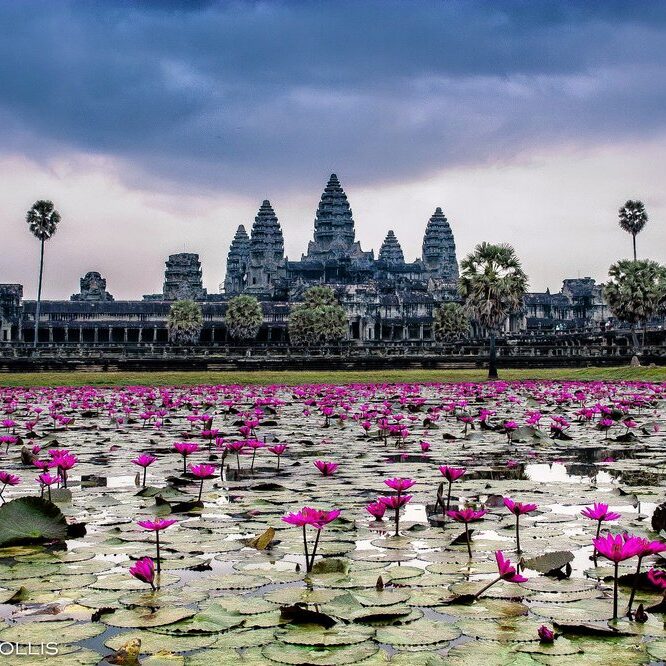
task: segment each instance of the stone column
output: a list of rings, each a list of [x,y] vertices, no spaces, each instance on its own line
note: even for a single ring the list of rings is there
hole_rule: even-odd
[[[142,343],[143,340],[142,339],[143,328],[141,327],[139,327],[138,332],[138,342],[141,343]]]
[[[95,326],[94,330],[93,328],[94,343],[98,343],[99,341],[99,330],[97,326]]]
[[[67,326],[65,326],[64,330],[65,342],[69,342],[69,327]]]
[[[128,339],[128,331],[127,327],[124,328],[123,337],[123,342],[126,343],[127,343]]]

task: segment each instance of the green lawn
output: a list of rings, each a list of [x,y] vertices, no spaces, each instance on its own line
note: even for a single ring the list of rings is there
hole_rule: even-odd
[[[0,386],[51,386],[60,385],[79,386],[83,385],[106,386],[136,385],[251,384],[288,384],[325,383],[329,384],[398,382],[417,383],[451,381],[474,381],[486,379],[486,372],[482,370],[395,370],[391,371],[295,371],[181,372],[57,372],[0,374]],[[500,370],[500,378],[508,380],[531,379],[583,380],[631,380],[666,381],[666,367],[633,368],[627,366],[614,368]]]

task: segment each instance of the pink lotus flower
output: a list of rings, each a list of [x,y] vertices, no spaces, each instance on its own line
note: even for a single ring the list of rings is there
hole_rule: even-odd
[[[7,486],[17,486],[20,482],[20,477],[5,471],[0,471],[0,481],[3,485],[0,491],[0,498],[4,502],[5,500],[3,494],[4,491]]]
[[[60,476],[53,476],[49,473],[45,472],[37,476],[37,480],[40,484],[41,488],[41,495],[43,498],[44,492],[44,488],[48,488],[48,498],[51,502],[51,485],[53,485],[60,482],[61,478]]]
[[[143,474],[142,487],[146,488],[146,481],[147,467],[154,463],[157,459],[154,455],[143,453],[145,454],[141,454],[136,458],[131,461],[131,462],[136,465],[143,468]]]
[[[137,524],[144,529],[155,532],[156,540],[156,553],[157,573],[160,573],[161,558],[160,557],[160,546],[159,533],[160,531],[169,527],[177,522],[175,519],[159,519],[155,520],[148,520],[138,521]]]
[[[268,447],[269,452],[270,452],[277,456],[278,463],[277,464],[277,472],[281,471],[280,470],[280,463],[281,457],[287,449],[287,444],[277,444],[271,447]]]
[[[461,510],[457,510],[447,511],[447,515],[455,521],[458,522],[464,523],[465,527],[466,540],[469,558],[472,559],[471,542],[469,531],[469,523],[479,521],[487,514],[487,510],[475,510],[471,508],[466,508]]]
[[[411,502],[412,496],[410,495],[402,495],[400,490],[398,494],[386,497],[379,497],[378,500],[381,503],[387,508],[394,510],[395,530],[395,536],[399,536],[399,530],[400,508]],[[410,487],[415,482],[410,482]],[[403,479],[403,481],[408,481],[410,480]],[[391,481],[395,481],[398,479],[394,479]]]
[[[536,510],[538,507],[536,504],[528,503],[517,502],[508,497],[504,497],[503,502],[506,508],[516,516],[527,514]]]
[[[666,571],[659,569],[651,568],[647,573],[647,577],[651,584],[664,593],[666,590]]]
[[[534,511],[538,508],[536,504],[516,502],[510,498],[506,497],[502,499],[505,507],[516,516],[516,526],[515,530],[516,534],[516,553],[521,554],[519,526],[519,519],[521,515],[524,515]]]
[[[506,558],[501,550],[497,550],[495,554],[499,573],[502,580],[513,583],[517,583],[526,582],[528,579],[516,573],[515,569],[512,565],[510,560]]]
[[[463,476],[466,472],[466,468],[456,468],[451,466],[443,465],[438,468],[440,472],[444,477],[445,479],[451,483],[457,480]]]
[[[331,462],[327,462],[320,460],[314,462],[315,467],[320,471],[323,476],[331,476],[337,471],[339,464]]]
[[[537,631],[539,638],[541,643],[548,644],[554,642],[555,636],[554,632],[546,627],[545,625],[541,625]]]
[[[420,444],[421,451],[425,453],[430,451],[431,447],[431,443],[427,441],[421,441]]]
[[[197,465],[190,465],[190,472],[195,476],[201,480],[199,490],[197,502],[201,502],[204,480],[212,478],[216,475],[216,468],[214,465],[206,464],[201,464]]]
[[[510,560],[505,558],[503,552],[499,550],[495,552],[496,561],[498,569],[498,577],[492,580],[485,586],[475,594],[475,598],[479,598],[485,591],[498,582],[503,580],[512,583],[519,583],[526,582],[528,579],[517,573],[515,567],[513,567]]]
[[[609,533],[607,536],[596,538],[592,541],[597,552],[614,563],[614,589],[613,612],[613,619],[617,621],[618,589],[618,568],[619,562],[624,561],[640,554],[645,546],[644,540],[634,536],[619,534],[615,535]]]
[[[387,507],[384,503],[380,501],[376,501],[368,504],[365,508],[368,512],[378,520],[382,520],[385,513]]]
[[[621,514],[616,512],[609,511],[609,505],[604,503],[599,503],[595,502],[592,507],[586,507],[580,513],[587,518],[601,522],[606,521],[613,521],[621,518]]]
[[[332,522],[338,518],[341,512],[340,510],[325,511],[309,507],[303,507],[300,512],[290,513],[282,517],[283,521],[289,524],[302,527],[303,533],[304,554],[306,565],[306,570],[308,573],[312,570],[321,533],[324,526]],[[309,553],[306,529],[307,524],[314,527],[317,531],[311,554]]]
[[[155,573],[155,566],[153,560],[147,556],[136,561],[134,565],[129,568],[130,574],[139,580],[149,584],[154,592],[156,588],[154,583]]]
[[[175,442],[173,445],[173,449],[181,455],[183,459],[183,474],[186,474],[187,470],[187,457],[196,452],[199,448],[198,444],[191,442]]]
[[[398,494],[410,488],[416,484],[416,481],[408,478],[394,478],[390,479],[384,480],[384,483],[389,487],[398,492]]]

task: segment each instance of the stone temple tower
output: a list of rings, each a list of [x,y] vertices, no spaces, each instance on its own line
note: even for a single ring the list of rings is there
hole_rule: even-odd
[[[203,287],[201,265],[198,254],[190,253],[181,253],[170,255],[166,263],[163,291],[163,300],[178,300],[182,299],[199,300],[205,300],[207,291]]]
[[[378,259],[387,263],[388,264],[403,264],[405,263],[403,251],[397,238],[395,235],[393,230],[389,230],[379,252]]]
[[[441,278],[452,283],[458,280],[459,272],[453,235],[447,219],[443,213],[441,208],[437,207],[427,224],[422,247],[422,261],[428,273],[433,277]]]
[[[250,239],[243,225],[239,225],[230,247],[227,259],[226,272],[224,284],[224,292],[228,295],[235,295],[240,293],[245,289],[250,256]]]
[[[262,292],[271,291],[284,259],[284,243],[283,234],[276,215],[269,201],[264,200],[255,219],[252,229],[249,245],[249,261],[247,273],[247,291]]]

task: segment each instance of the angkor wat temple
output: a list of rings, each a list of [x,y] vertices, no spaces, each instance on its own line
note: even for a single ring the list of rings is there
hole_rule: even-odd
[[[284,236],[276,213],[268,200],[262,202],[249,234],[243,225],[239,225],[228,252],[225,279],[219,294],[209,294],[203,286],[201,265],[197,253],[173,254],[167,259],[162,293],[145,295],[142,300],[116,301],[106,288],[106,281],[98,272],[90,271],[80,281],[80,291],[67,300],[42,300],[38,341],[50,343],[165,343],[168,338],[166,320],[172,301],[190,298],[201,303],[204,315],[201,344],[227,343],[224,315],[228,299],[239,294],[254,294],[262,303],[265,321],[259,335],[259,341],[285,342],[289,308],[310,285],[326,284],[333,288],[349,316],[349,338],[360,342],[433,340],[433,311],[439,301],[457,300],[458,264],[452,227],[439,206],[425,224],[421,256],[408,263],[398,239],[389,229],[378,253],[364,250],[356,238],[354,218],[347,197],[336,175],[331,174],[315,214],[313,238],[299,261],[291,261],[284,253]],[[506,329],[514,331],[596,330],[609,315],[600,287],[590,278],[564,280],[562,291],[527,294],[524,311],[511,318]],[[24,300],[21,284],[0,284],[0,342],[33,342],[36,301]]]

